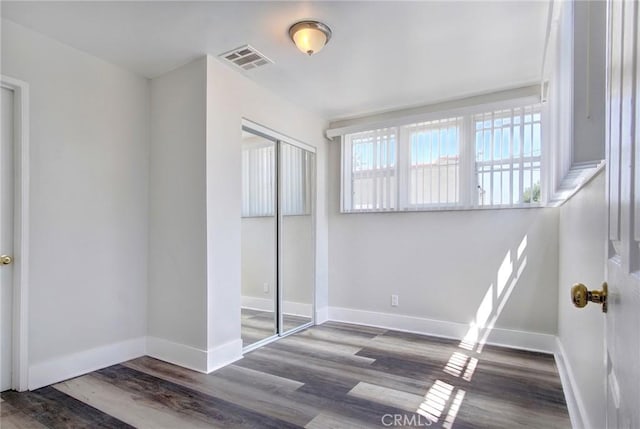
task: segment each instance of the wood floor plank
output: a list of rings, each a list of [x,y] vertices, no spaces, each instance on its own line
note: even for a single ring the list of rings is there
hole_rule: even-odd
[[[362,348],[367,347],[369,343],[376,335],[364,333],[358,333],[354,331],[332,328],[321,325],[314,329],[303,330],[298,337],[316,339],[338,345],[343,345]]]
[[[132,426],[140,429],[189,427],[194,428],[208,428],[212,427],[223,428],[221,424],[212,424],[194,418],[185,413],[181,413],[167,407],[162,402],[146,401],[138,395],[133,394],[110,383],[102,380],[92,375],[87,375],[55,385],[55,388],[79,400],[83,401],[104,412],[114,416]]]
[[[301,387],[303,383],[283,377],[279,377],[274,375],[245,368],[234,365],[230,365],[217,371],[213,376],[234,381],[238,383],[246,384],[248,382],[260,389],[263,384],[264,384],[266,390],[272,390],[275,386],[278,390],[285,389],[293,391]]]
[[[354,355],[359,352],[362,348],[361,346],[350,344],[346,344],[333,341],[315,336],[311,336],[302,334],[304,335],[295,335],[289,336],[280,340],[279,343],[284,344],[288,344],[299,347],[302,350],[323,352],[329,349],[331,353],[337,355],[341,354],[348,355]]]
[[[490,397],[471,393],[467,393],[462,406],[456,418],[454,428],[462,426],[480,428],[494,427],[499,428],[546,428],[550,429],[571,428],[566,409],[560,409],[546,408],[543,414],[535,404],[515,404],[511,402],[500,401]]]
[[[263,428],[284,428],[297,427],[284,421],[254,412],[237,404],[213,397],[166,380],[159,377],[155,377],[120,365],[117,365],[94,372],[93,376],[113,384],[133,394],[139,395],[149,402],[162,404],[166,408],[188,415],[212,425],[222,425],[226,428],[258,427]]]
[[[224,368],[213,375],[202,374],[149,358],[142,358],[123,364],[128,367],[149,374],[194,390],[215,398],[221,399],[241,406],[252,411],[299,426],[303,426],[311,420],[317,413],[317,409],[312,405],[293,401],[290,394],[304,385],[302,383],[238,367],[231,366]]]
[[[425,400],[424,396],[413,394],[368,383],[360,382],[354,388],[350,390],[348,394],[357,397],[365,399],[382,404],[391,406],[409,412],[414,413]]]
[[[61,393],[50,386],[30,392],[3,392],[2,396],[5,401],[48,428],[116,428],[132,428],[122,421],[91,406],[87,403]]]
[[[300,381],[304,383],[325,382],[332,382],[338,387],[353,388],[359,381],[364,381],[414,393],[420,393],[434,380],[426,373],[417,378],[409,378],[392,374],[379,370],[371,365],[358,365],[352,364],[348,365],[330,360],[306,356],[304,360],[300,360],[298,354],[289,351],[285,351],[275,348],[268,350],[260,350],[252,353],[236,364],[240,366],[246,366],[263,371],[280,374]]]
[[[6,402],[0,398],[0,427],[4,429],[43,429],[47,427],[33,418]]]
[[[371,426],[365,425],[362,421],[328,412],[324,412],[319,414],[310,422],[304,427],[307,429],[343,429],[347,428],[360,429],[367,429]]]
[[[246,368],[233,365],[226,366],[211,374],[204,374],[170,364],[151,357],[141,357],[124,363],[121,365],[144,372],[149,371],[159,374],[166,379],[179,380],[183,379],[188,382],[197,382],[208,383],[215,386],[212,380],[230,381],[240,383],[247,384],[259,389],[263,389],[267,391],[275,391],[288,390],[293,391],[304,385],[301,382]]]

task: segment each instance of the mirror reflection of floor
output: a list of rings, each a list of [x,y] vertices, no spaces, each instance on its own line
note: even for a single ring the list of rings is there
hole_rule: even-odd
[[[243,348],[265,338],[275,335],[276,331],[275,324],[275,313],[273,312],[242,308],[241,311],[241,321],[242,319],[241,335],[243,342]],[[311,317],[305,317],[297,315],[287,314],[283,315],[284,332],[288,331],[311,321]]]

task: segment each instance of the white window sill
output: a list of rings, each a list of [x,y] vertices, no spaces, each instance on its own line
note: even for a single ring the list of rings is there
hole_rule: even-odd
[[[606,166],[606,160],[601,160],[603,161],[589,163],[577,164],[571,167],[565,178],[561,182],[559,188],[549,201],[548,205],[552,207],[559,207],[569,200],[591,181]]]
[[[537,209],[549,207],[553,207],[551,204],[534,203],[532,204],[502,205],[488,206],[476,206],[472,207],[468,206],[451,206],[427,208],[395,210],[368,210],[346,211],[342,211],[339,213],[348,215],[355,214],[387,214],[410,213],[444,212],[461,211],[476,211],[499,210],[524,209]]]

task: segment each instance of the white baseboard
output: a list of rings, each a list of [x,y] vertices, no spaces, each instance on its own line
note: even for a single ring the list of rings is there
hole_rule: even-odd
[[[28,380],[28,390],[33,390],[110,366],[116,364],[145,355],[145,338],[141,337],[94,348],[63,356],[30,366]]]
[[[316,310],[315,319],[315,324],[318,325],[323,323],[329,320],[329,309],[328,307],[324,307]]]
[[[241,338],[236,340],[233,340],[219,346],[209,349],[208,356],[207,373],[210,373],[216,370],[232,363],[242,358],[242,351],[243,343]]]
[[[266,298],[246,296],[242,296],[241,303],[242,308],[251,309],[261,311],[274,311],[274,303],[272,299]],[[307,317],[311,317],[313,308],[312,304],[302,303],[290,301],[283,301],[283,312],[286,314]]]
[[[571,422],[573,428],[592,429],[592,426],[588,418],[582,397],[575,380],[571,366],[566,362],[565,358],[566,354],[563,346],[559,338],[556,338],[556,350],[554,354],[564,393]]]
[[[334,307],[329,307],[328,320],[364,325],[434,336],[462,340],[469,330],[469,325],[455,322],[444,321],[410,316]],[[519,349],[549,353],[554,353],[556,348],[554,335],[494,328],[486,341],[487,344],[502,346]]]
[[[207,351],[186,345],[173,342],[165,339],[149,336],[146,339],[146,355],[180,366],[200,372],[204,373],[208,373],[208,355]]]

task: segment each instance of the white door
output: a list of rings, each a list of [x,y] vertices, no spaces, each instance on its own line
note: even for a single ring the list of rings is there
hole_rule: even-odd
[[[606,317],[605,355],[607,372],[606,377],[607,394],[606,415],[608,428],[640,428],[640,172],[636,168],[640,163],[640,83],[636,64],[638,47],[637,14],[635,1],[609,0],[608,5],[608,47],[607,120],[607,134],[609,235],[607,243],[607,281],[609,285],[608,310]]]
[[[11,257],[13,250],[13,167],[14,163],[13,156],[13,147],[14,137],[13,133],[14,115],[13,91],[3,87],[1,91],[1,131],[0,154],[0,287],[1,346],[0,361],[1,370],[0,375],[0,392],[12,388],[12,327],[13,287],[12,265],[7,257]]]

